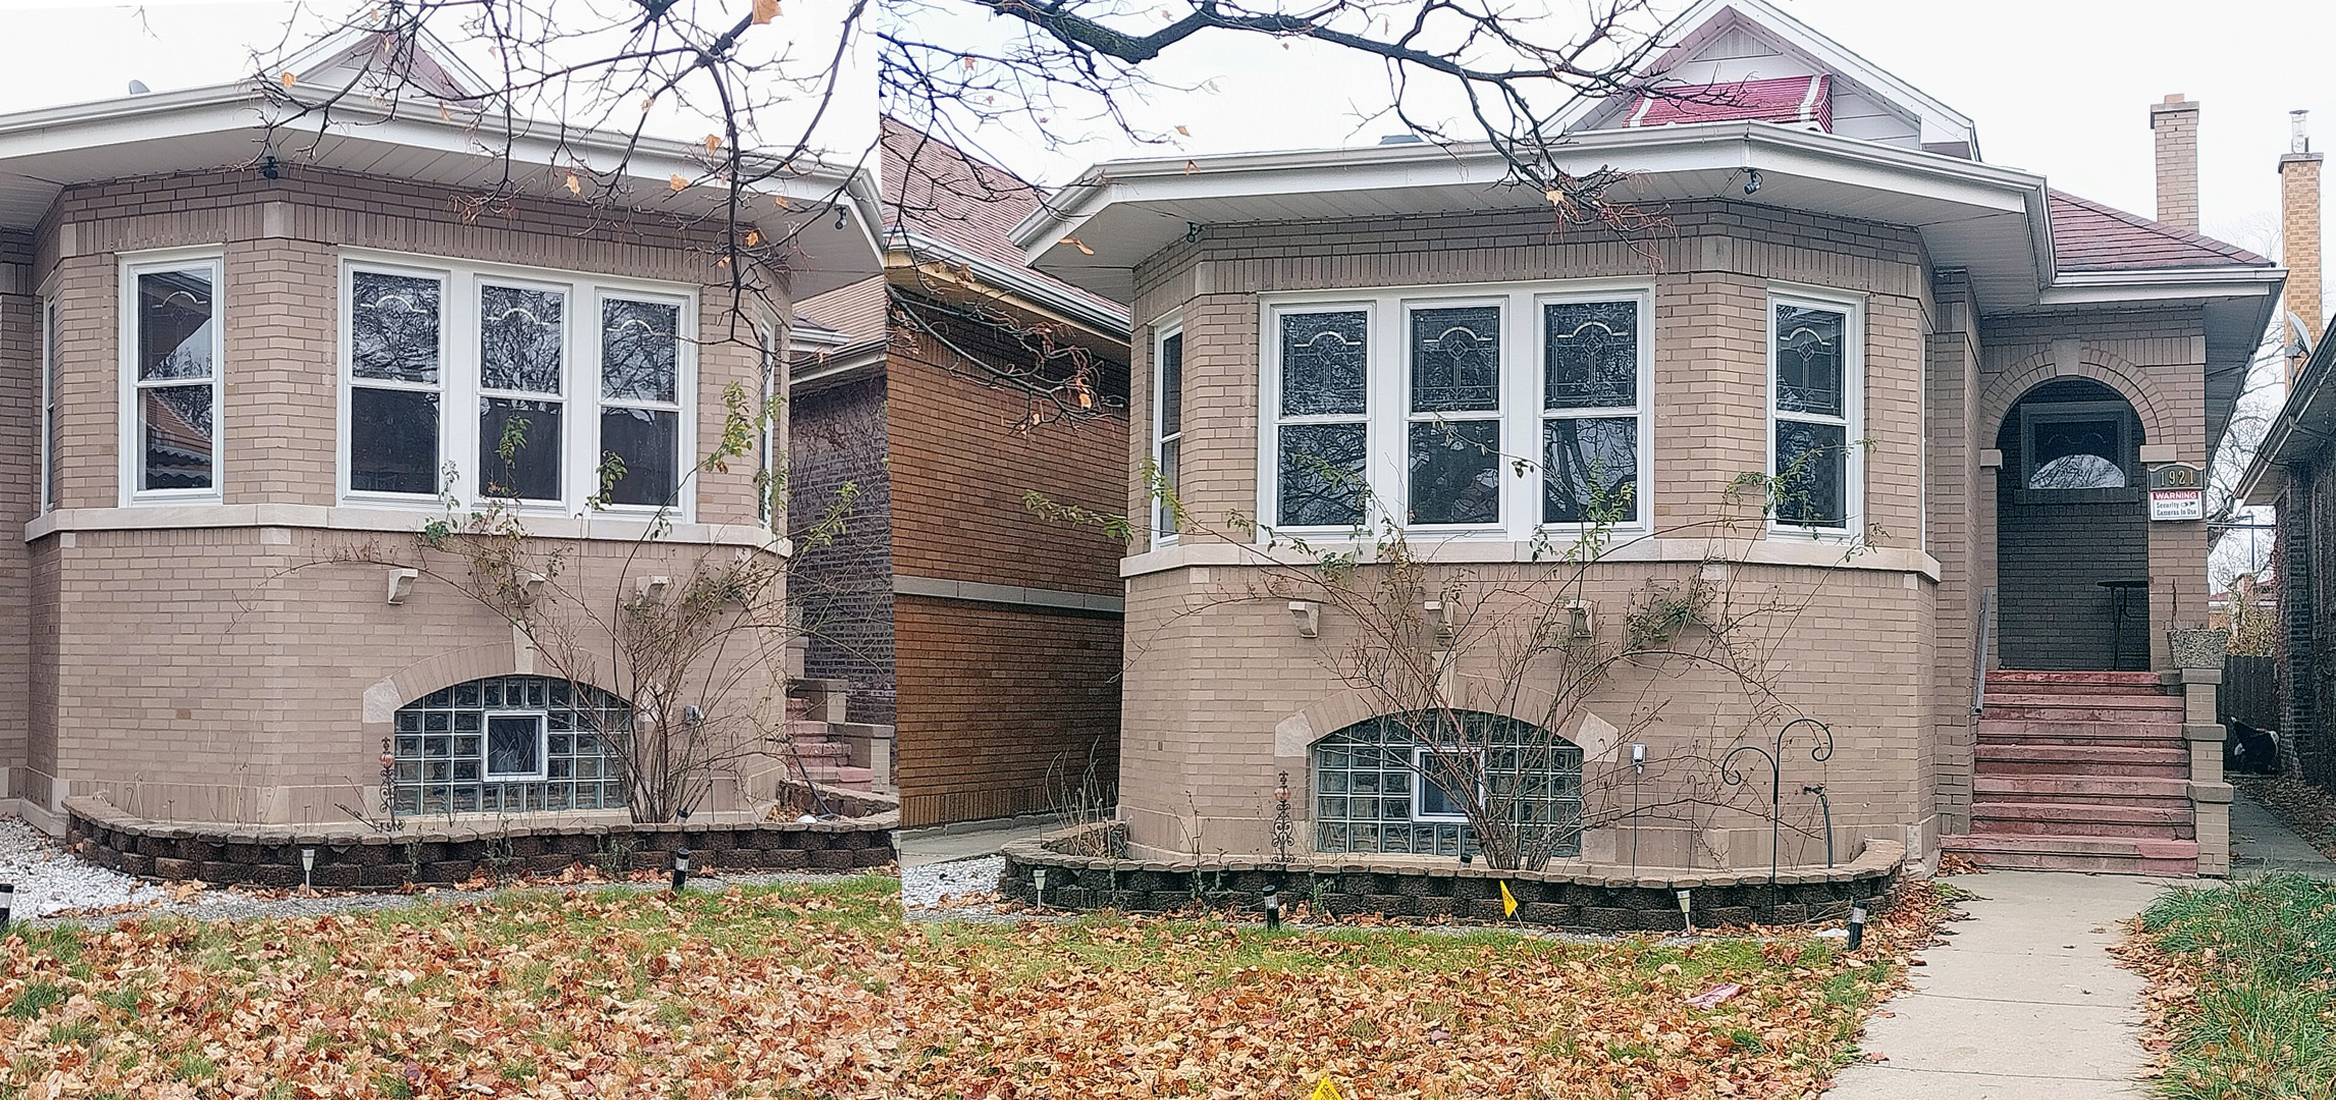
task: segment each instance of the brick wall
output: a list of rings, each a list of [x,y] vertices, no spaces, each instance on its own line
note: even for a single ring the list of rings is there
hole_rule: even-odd
[[[2193,233],[2199,232],[2198,145],[2199,104],[2176,94],[2150,106],[2150,119],[2155,148],[2156,220]]]
[[[1121,623],[1118,616],[903,595],[895,606],[900,658],[899,775],[904,827],[1057,810],[1072,804],[1084,789],[1110,793],[1118,781]]]
[[[895,720],[892,524],[884,375],[877,375],[790,397],[788,524],[799,540],[790,571],[790,593],[807,636],[806,675],[850,681],[849,720],[891,725]],[[840,493],[847,483],[857,490],[839,533],[823,545],[807,541],[804,534],[844,503]]]
[[[352,559],[417,557],[413,536],[434,513],[336,510],[338,250],[365,248],[672,281],[701,287],[696,455],[707,452],[722,433],[726,386],[760,391],[759,357],[749,341],[729,341],[727,278],[681,224],[545,201],[466,211],[451,190],[289,168],[277,182],[228,171],[69,188],[34,239],[34,279],[53,278],[63,323],[59,527],[31,544],[28,607],[29,670],[0,690],[29,692],[23,769],[10,769],[17,794],[52,811],[68,796],[102,793],[133,813],[160,818],[287,822],[341,819],[377,785],[379,740],[393,707],[449,682],[522,670],[535,661],[500,616],[425,579],[403,606],[386,604],[387,566]],[[118,253],[198,244],[222,248],[225,327],[218,457],[225,506],[118,509]],[[727,562],[756,536],[754,462],[696,478],[696,520],[657,545],[635,546],[642,525],[596,521],[598,538],[567,544],[558,582],[580,607],[626,591],[643,574],[686,576],[702,561]],[[34,407],[14,312],[0,319],[7,394],[0,432],[22,435]],[[723,713],[749,714],[781,690],[750,675],[718,704]],[[31,445],[0,448],[6,472],[31,497]],[[715,803],[739,802],[738,782],[767,787],[759,762],[714,794]],[[605,652],[607,643],[579,625],[578,649]],[[324,506],[263,517],[251,507]],[[0,555],[0,585],[12,577]]]
[[[1089,414],[1058,418],[1053,404],[1009,387],[982,384],[982,368],[959,357],[959,350],[1013,364],[1014,347],[996,334],[960,325],[949,329],[949,348],[921,338],[897,340],[888,367],[894,572],[900,576],[1118,597],[1121,543],[1096,529],[1047,518],[1027,506],[1029,493],[1100,513],[1119,512],[1127,493],[1123,461],[1130,435],[1126,410],[1107,403]],[[1104,787],[1116,784],[1121,628],[1118,616],[1023,604],[897,596],[893,612],[901,699],[896,731],[904,826],[1047,810],[1065,781],[1076,786],[1091,766]],[[1105,395],[1120,372],[1114,363],[1105,369]]]
[[[2328,609],[2336,607],[2336,568],[2330,568],[2331,548],[2336,548],[2336,464],[2324,447],[2310,464],[2290,469],[2289,484],[2277,509],[2276,575],[2281,586],[2282,633],[2279,667],[2284,701],[2282,752],[2292,750],[2295,764],[2305,778],[2324,787],[2336,788],[2336,748],[2329,734],[2329,716],[2336,713],[2336,685],[2328,674],[2336,662],[2336,624],[2329,623]]]
[[[33,250],[30,235],[0,229],[0,484],[12,489],[0,494],[0,531],[17,532],[38,510],[40,398],[41,393],[38,301],[32,271]],[[27,761],[32,627],[29,615],[33,586],[30,553],[20,537],[0,537],[0,801],[19,796]]]

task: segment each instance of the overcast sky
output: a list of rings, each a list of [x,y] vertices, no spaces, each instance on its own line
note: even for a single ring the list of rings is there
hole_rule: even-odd
[[[1890,0],[1778,0],[1805,23],[1976,120],[1986,160],[2044,174],[2058,187],[2145,215],[2153,208],[2147,105],[2174,91],[2202,102],[2202,206],[2206,230],[2254,248],[2270,248],[2277,213],[2276,158],[2287,147],[2287,112],[2295,107],[2318,111],[2325,144],[2336,143],[2336,83],[2321,65],[2297,59],[2336,35],[2336,5],[2302,0],[2228,0],[2212,6],[2155,0],[1977,0],[1919,4]],[[292,4],[159,1],[138,5],[0,0],[13,64],[0,69],[0,112],[121,95],[132,78],[161,90],[217,81],[245,71],[253,50],[273,50]],[[1384,98],[1376,68],[1323,50],[1220,36],[1194,39],[1163,73],[1179,85],[1213,84],[1215,92],[1165,93],[1138,107],[1138,116],[1157,129],[1189,128],[1184,153],[1371,143],[1389,122],[1357,130],[1354,107]],[[983,135],[984,147],[1013,156],[1019,171],[1057,184],[1092,160],[1168,151],[1100,139],[1054,154],[1008,135]],[[825,19],[830,9],[789,2],[781,19]],[[1580,0],[1551,0],[1559,12]]]

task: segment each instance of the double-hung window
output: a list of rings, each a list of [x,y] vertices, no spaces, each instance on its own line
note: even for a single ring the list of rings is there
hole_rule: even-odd
[[[217,412],[223,345],[220,296],[221,264],[216,255],[191,259],[132,260],[123,266],[124,433],[121,470],[124,502],[205,502],[219,499]]]
[[[47,512],[57,508],[59,462],[58,453],[60,440],[58,412],[62,370],[58,303],[53,296],[44,298],[41,303],[40,347],[42,366],[42,455],[40,511]]]
[[[600,447],[603,458],[599,476],[607,504],[662,507],[674,503],[680,486],[680,328],[682,309],[679,301],[608,295],[601,300],[601,386]]]
[[[1275,309],[1271,329],[1276,370],[1270,388],[1278,393],[1272,482],[1277,488],[1271,526],[1304,529],[1354,528],[1366,523],[1369,477],[1372,307],[1339,306]]]
[[[434,495],[440,491],[442,386],[445,360],[445,276],[378,269],[352,269],[348,278],[349,380],[347,446],[347,488],[353,493]]]
[[[1177,533],[1175,494],[1178,486],[1182,431],[1183,391],[1183,332],[1177,328],[1165,328],[1156,338],[1154,347],[1155,381],[1154,447],[1152,457],[1164,494],[1156,494],[1153,504],[1153,535],[1155,544],[1173,541]]]
[[[548,271],[391,257],[350,259],[344,270],[343,493],[357,503],[500,501],[528,509],[657,508],[682,504],[684,399],[690,388],[689,296]]]
[[[1577,282],[1491,285],[1288,297],[1266,305],[1263,391],[1273,414],[1264,424],[1259,503],[1269,531],[1318,537],[1388,522],[1443,537],[1529,540],[1544,528],[1643,527],[1649,515],[1643,493],[1648,455],[1651,295],[1643,283]]]
[[[1771,466],[1774,519],[1780,528],[1839,534],[1854,532],[1860,511],[1862,459],[1859,435],[1862,362],[1861,318],[1854,303],[1778,293],[1770,298]]]

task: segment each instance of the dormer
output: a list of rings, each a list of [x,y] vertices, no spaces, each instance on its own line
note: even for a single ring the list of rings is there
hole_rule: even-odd
[[[1759,120],[1967,159],[1979,160],[1975,132],[1970,120],[1762,0],[1704,0],[1673,23],[1634,93],[1587,101],[1562,121],[1568,131],[1738,120]]]

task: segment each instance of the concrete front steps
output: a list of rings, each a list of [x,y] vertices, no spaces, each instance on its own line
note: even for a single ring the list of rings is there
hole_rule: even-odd
[[[890,792],[891,727],[847,722],[844,717],[849,686],[844,680],[799,678],[791,679],[787,701],[787,740],[776,748],[790,776],[849,790]]]
[[[2007,670],[1988,673],[1988,694],[1975,743],[1971,834],[1942,838],[1942,847],[1990,868],[2079,871],[2181,876],[2197,874],[2196,818],[2189,790],[2189,748],[2181,729],[2183,699],[2165,693],[2155,672],[2044,672]]]

